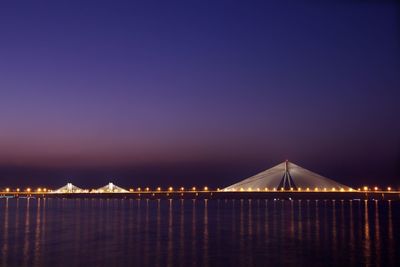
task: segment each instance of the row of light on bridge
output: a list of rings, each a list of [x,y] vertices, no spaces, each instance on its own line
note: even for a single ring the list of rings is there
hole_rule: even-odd
[[[290,190],[285,190],[285,188],[281,187],[280,189],[274,188],[271,189],[267,188],[262,189],[258,188],[250,188],[252,187],[246,188],[232,189],[228,191],[307,191],[307,192],[311,191],[318,192],[323,191],[328,192],[332,192],[338,191],[343,192],[364,191],[378,191],[383,190],[377,187],[369,188],[368,186],[364,186],[361,191],[361,187],[356,190],[350,187],[347,191],[343,188],[338,188],[338,189],[334,187],[332,188],[325,188],[321,189],[317,187],[313,188],[315,189],[310,189],[309,187],[305,188],[298,187],[297,189],[293,188],[288,189]],[[387,187],[387,191],[391,191],[392,189],[391,187]]]
[[[6,192],[51,192],[52,190],[45,188],[38,188],[35,190],[29,187],[24,190],[22,191],[20,190],[22,189],[18,188],[14,189],[15,190],[8,188],[6,188],[5,191]]]
[[[325,188],[321,189],[317,188],[312,189],[308,188],[300,188],[300,187],[296,189],[292,188],[291,187],[289,191],[312,191],[316,192],[325,191],[335,191],[345,192],[347,191],[343,188],[338,189],[334,188],[329,188],[331,189]],[[206,186],[198,190],[195,186],[188,190],[181,186],[177,191],[172,187],[168,187],[167,190],[163,190],[161,187],[157,187],[155,191],[161,192],[162,191],[171,191],[169,192],[178,191],[209,191],[209,188]],[[276,187],[271,189],[267,188],[262,189],[258,188],[254,189],[250,187],[251,188],[245,188],[233,189],[230,191],[242,191],[240,192],[247,191],[279,191]],[[383,190],[377,187],[371,188],[365,185],[362,189],[360,187],[356,190],[352,188],[348,189],[347,192],[358,191],[376,191]],[[23,192],[38,192],[49,193],[53,191],[46,188],[38,188],[35,190],[30,188],[26,188]],[[129,192],[153,191],[148,187],[143,188],[139,187],[135,190],[134,188],[129,189]],[[13,191],[9,188],[5,188],[5,192],[17,192],[21,192],[20,188],[17,188]],[[392,189],[391,187],[387,187],[387,191],[391,191]],[[283,188],[280,188],[280,191],[288,191]],[[219,187],[216,191],[220,191]]]
[[[163,190],[161,187],[157,187],[155,191],[160,191],[158,192],[165,191],[169,191],[171,192],[176,191],[209,191],[209,187],[206,186],[202,188],[192,187],[191,189],[187,190],[183,187],[181,187],[177,190],[176,189],[175,191],[173,187],[168,187],[167,190]],[[29,187],[22,191],[25,192],[39,192],[48,193],[53,192],[52,190],[45,188],[38,188],[35,190]],[[145,187],[145,188],[138,187],[136,190],[132,188],[128,190],[130,191],[128,192],[133,192],[152,191],[149,187]],[[16,188],[15,191],[9,188],[6,188],[4,192],[22,192],[21,190],[20,188]],[[94,188],[92,191],[101,192],[105,192],[107,191],[102,191],[94,190]],[[89,192],[89,190],[82,190],[82,192]]]
[[[157,187],[155,191],[160,191],[158,192],[165,191],[171,191],[169,192],[176,191],[201,191],[201,190],[205,191],[209,191],[209,189],[206,185],[205,187],[201,188],[192,187],[192,188],[188,190],[183,187],[181,187],[177,190],[174,190],[174,188],[169,186],[167,190],[163,190],[161,187]],[[132,188],[128,190],[131,192],[139,191],[153,191],[148,187],[147,187],[143,189],[140,187],[139,186],[136,190]],[[217,189],[218,191],[220,190],[218,189]]]

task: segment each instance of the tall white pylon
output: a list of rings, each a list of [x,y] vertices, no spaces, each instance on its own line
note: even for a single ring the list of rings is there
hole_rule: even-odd
[[[308,188],[312,190],[349,190],[349,187],[335,181],[327,178],[303,168],[289,161],[286,161],[267,170],[250,177],[223,189],[223,191],[244,191],[263,190],[267,189],[272,190],[289,190],[304,189]]]

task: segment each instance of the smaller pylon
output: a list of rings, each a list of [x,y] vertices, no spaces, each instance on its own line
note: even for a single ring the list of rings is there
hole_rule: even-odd
[[[67,183],[66,185],[54,191],[56,193],[80,193],[85,191],[83,189],[76,186],[71,183]]]
[[[96,192],[105,193],[117,193],[128,192],[127,190],[116,185],[111,182],[106,185],[102,187],[97,189]]]

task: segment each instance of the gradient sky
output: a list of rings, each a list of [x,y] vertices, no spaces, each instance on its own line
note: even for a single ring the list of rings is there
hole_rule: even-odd
[[[317,1],[296,2],[276,1],[112,1],[0,1],[0,185],[41,185],[60,186],[70,181],[78,185],[98,186],[111,180],[122,185],[196,185],[225,186],[288,159],[300,165],[351,186],[370,184],[400,186],[400,6],[390,1],[380,5],[378,1],[332,1],[322,4]]]

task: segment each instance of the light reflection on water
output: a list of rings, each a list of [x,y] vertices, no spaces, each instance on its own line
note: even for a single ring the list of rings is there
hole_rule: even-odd
[[[400,243],[400,237],[396,227],[400,222],[400,203],[387,201],[362,201],[298,200],[294,201],[284,200],[141,200],[96,199],[0,199],[0,230],[1,266],[147,266],[212,266],[225,264],[230,266],[291,265],[329,265],[334,266],[353,265],[365,265],[398,266],[400,258],[396,250]]]

